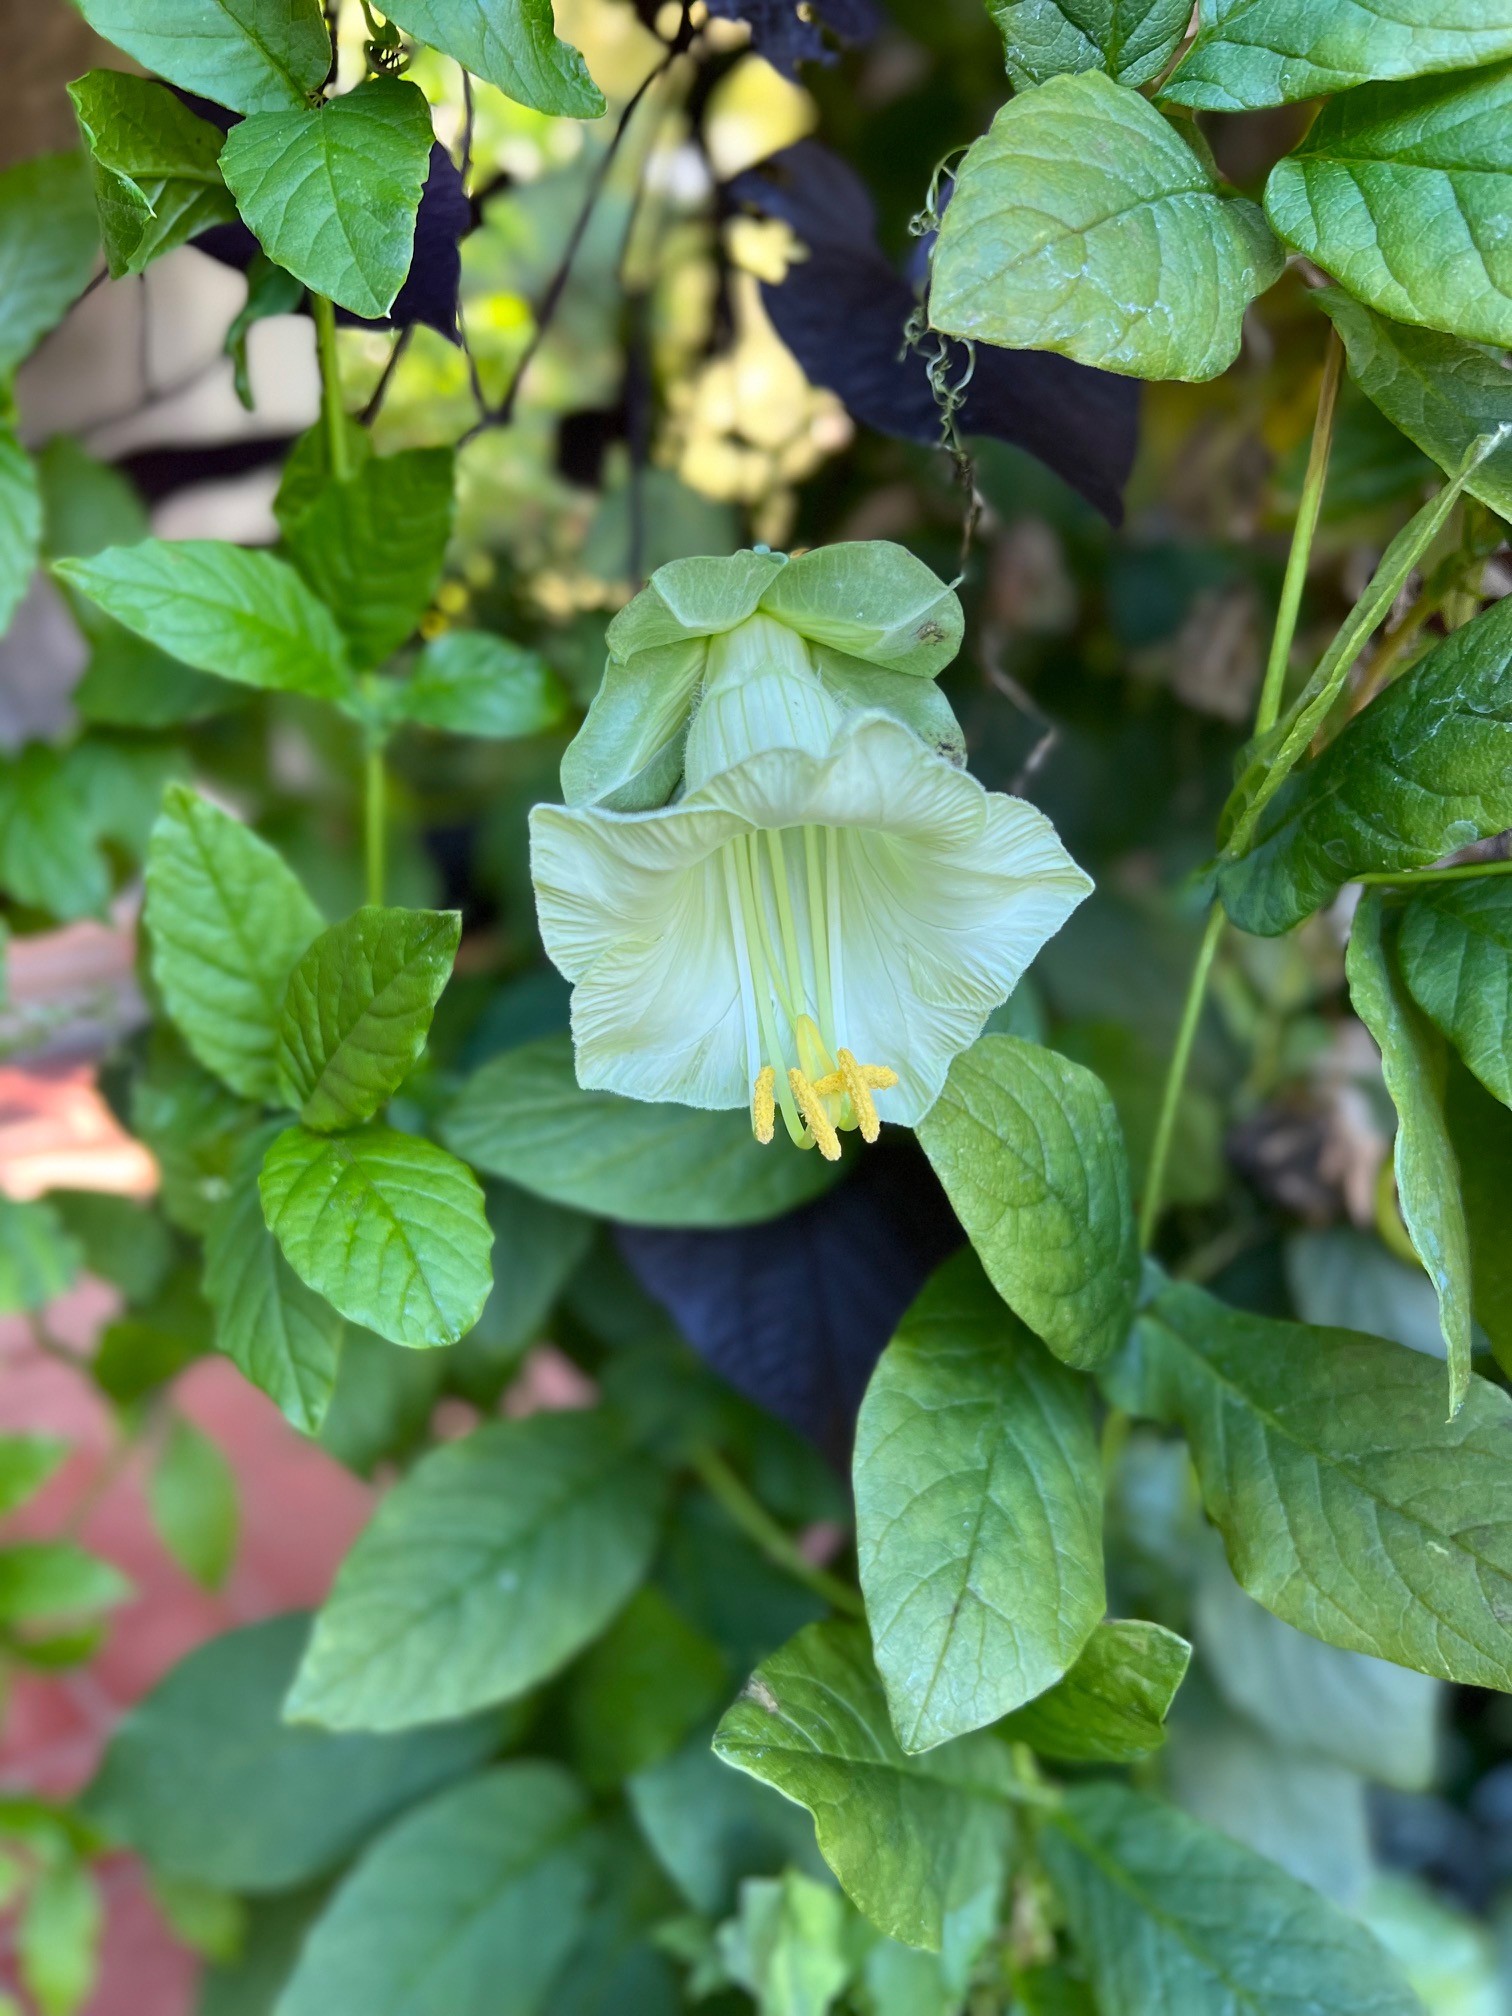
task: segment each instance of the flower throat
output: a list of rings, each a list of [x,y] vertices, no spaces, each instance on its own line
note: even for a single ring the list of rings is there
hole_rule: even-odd
[[[881,1129],[873,1093],[897,1086],[897,1072],[885,1066],[859,1063],[851,1051],[835,1041],[845,1013],[838,902],[840,833],[834,828],[804,827],[740,834],[721,849],[747,1026],[748,1057],[761,1060],[754,1077],[751,1106],[754,1134],[763,1145],[772,1141],[779,1108],[791,1140],[803,1149],[817,1145],[826,1160],[840,1159],[839,1131],[857,1129],[868,1143],[876,1140]],[[780,1024],[785,1020],[791,1043],[785,1048]]]

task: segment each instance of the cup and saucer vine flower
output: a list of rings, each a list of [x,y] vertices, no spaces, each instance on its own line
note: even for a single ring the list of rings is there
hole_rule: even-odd
[[[544,946],[571,983],[577,1075],[586,1088],[710,1109],[749,1107],[757,1140],[770,1143],[780,1120],[792,1142],[838,1160],[842,1131],[875,1141],[882,1120],[913,1126],[936,1101],[951,1064],[1092,887],[1037,808],[986,789],[965,771],[959,730],[933,678],[959,647],[962,619],[955,595],[905,550],[878,542],[819,549],[791,560],[761,551],[671,564],[611,624],[605,683],[563,767],[566,806],[537,806],[531,816],[532,869]]]

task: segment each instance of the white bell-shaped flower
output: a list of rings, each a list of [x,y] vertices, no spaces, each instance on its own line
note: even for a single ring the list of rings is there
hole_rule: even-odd
[[[1092,887],[1037,808],[984,788],[889,714],[844,710],[815,674],[805,640],[772,618],[759,614],[711,642],[701,704],[688,734],[682,797],[657,811],[622,813],[591,806],[538,806],[531,815],[532,863],[543,942],[573,987],[572,1018],[580,1083],[636,1098],[717,1109],[749,1105],[757,1138],[770,1141],[779,1109],[792,1140],[838,1158],[840,1128],[876,1139],[879,1117],[912,1126],[936,1101],[950,1065]]]

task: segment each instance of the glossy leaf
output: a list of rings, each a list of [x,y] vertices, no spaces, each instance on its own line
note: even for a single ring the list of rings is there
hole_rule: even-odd
[[[330,481],[304,510],[282,516],[286,542],[295,566],[336,617],[346,637],[353,664],[361,670],[379,665],[413,635],[439,584],[452,527],[454,458],[450,449],[410,449],[393,455],[368,457],[346,481]]]
[[[453,1717],[518,1695],[555,1671],[602,1630],[642,1580],[657,1542],[663,1491],[660,1475],[629,1443],[612,1416],[595,1410],[537,1414],[521,1421],[489,1423],[463,1440],[432,1451],[388,1495],[340,1569],[289,1700],[290,1717],[335,1728],[391,1729]]]
[[[153,81],[112,70],[94,70],[67,87],[90,157],[108,267],[113,278],[142,271],[155,259],[213,225],[235,219],[235,205],[221,177],[218,160],[224,136],[219,128],[193,114],[171,90]]]
[[[277,1031],[290,969],[322,925],[319,913],[275,850],[240,823],[186,787],[169,789],[148,849],[145,918],[153,972],[168,1012],[197,1059],[243,1097],[271,1101],[279,1096],[276,1057]]]
[[[481,631],[449,631],[427,643],[411,675],[398,686],[392,704],[395,719],[459,735],[507,739],[534,734],[557,724],[567,712],[567,697],[559,679],[539,654],[502,637]]]
[[[854,1467],[859,1568],[876,1654],[895,1725],[905,1749],[916,1752],[995,1721],[1045,1691],[1073,1666],[1103,1614],[1102,1481],[1085,1390],[999,1302],[973,1256],[961,1255],[937,1272],[907,1315],[873,1375],[858,1421]]]
[[[1358,1333],[1281,1322],[1231,1309],[1194,1287],[1170,1286],[1161,1292],[1136,1326],[1134,1349],[1116,1390],[1136,1411],[1181,1425],[1192,1448],[1204,1500],[1240,1585],[1281,1619],[1328,1642],[1443,1678],[1512,1691],[1512,1489],[1500,1453],[1512,1427],[1512,1398],[1473,1374],[1460,1413],[1446,1422],[1442,1370],[1434,1360]]]
[[[1054,1052],[1008,1035],[990,1035],[956,1058],[939,1099],[916,1131],[994,1287],[1014,1311],[1068,1364],[1084,1369],[1099,1363],[1123,1342],[1132,1318],[1139,1266],[1127,1157],[1117,1116],[1107,1091],[1093,1074]]]
[[[1026,1744],[1042,1756],[1073,1762],[1125,1764],[1159,1749],[1165,1741],[1165,1719],[1190,1662],[1191,1646],[1177,1634],[1153,1623],[1114,1619],[1097,1625],[1076,1663],[1055,1685],[996,1726],[999,1737]]]
[[[30,585],[39,558],[42,527],[42,507],[36,468],[11,426],[0,421],[0,634],[8,627]]]
[[[1385,319],[1338,288],[1319,289],[1312,298],[1330,318],[1345,344],[1351,377],[1395,426],[1450,474],[1456,474],[1479,439],[1512,422],[1512,375],[1494,354],[1471,342]],[[1512,442],[1511,438],[1492,451],[1467,478],[1466,490],[1506,518],[1512,518]]]
[[[210,1590],[221,1588],[235,1558],[239,1521],[235,1475],[215,1442],[184,1418],[174,1420],[148,1480],[148,1501],[155,1528],[170,1554],[197,1583]]]
[[[594,1877],[586,1800],[567,1772],[548,1762],[503,1765],[439,1795],[378,1838],[343,1882],[305,1939],[291,1979],[277,2002],[280,2016],[467,2016],[543,2016],[553,1979],[584,1928]]]
[[[345,1862],[375,1828],[416,1800],[478,1766],[497,1746],[497,1727],[487,1718],[393,1737],[342,1735],[292,1726],[280,1719],[282,1703],[308,1634],[308,1618],[292,1613],[211,1638],[182,1660],[116,1727],[97,1775],[83,1797],[84,1814],[110,1837],[137,1850],[159,1871],[238,1892],[258,1894],[294,1889]]]
[[[1260,814],[1248,853],[1220,868],[1219,889],[1228,915],[1244,930],[1272,937],[1290,928],[1327,903],[1353,875],[1424,867],[1476,839],[1496,834],[1512,823],[1512,603],[1500,602],[1452,634],[1357,715],[1316,758],[1293,771]]]
[[[1495,877],[1440,883],[1416,892],[1402,917],[1398,947],[1402,974],[1415,1001],[1450,1041],[1490,1094],[1512,1107],[1512,880]]]
[[[293,968],[279,1022],[277,1064],[280,1082],[307,1126],[323,1132],[359,1124],[377,1113],[410,1074],[424,1049],[434,1008],[450,976],[461,932],[460,913],[371,907],[324,931]]]
[[[18,163],[0,174],[0,383],[4,383],[47,333],[57,325],[91,279],[99,247],[99,231],[88,171],[79,152],[48,154]]]
[[[442,1136],[453,1150],[486,1174],[497,1175],[557,1202],[631,1223],[687,1226],[749,1224],[770,1218],[814,1197],[831,1178],[816,1156],[768,1154],[752,1137],[748,1115],[629,1100],[610,1093],[584,1091],[577,1082],[568,1038],[552,1036],[510,1049],[474,1073],[444,1121]]]
[[[318,0],[156,0],[145,10],[132,0],[76,0],[86,20],[100,34],[158,76],[238,112],[255,113],[274,107],[302,106],[322,86],[332,62],[331,42]]]
[[[1155,1799],[1109,1783],[1074,1787],[1040,1836],[1044,1864],[1090,1972],[1101,2016],[1267,2016],[1292,2016],[1304,2008],[1331,2016],[1421,2016],[1420,2006],[1385,1951],[1363,1927],[1275,1865]]]
[[[353,314],[367,318],[386,317],[410,269],[419,202],[429,166],[433,135],[429,106],[417,86],[404,80],[378,76],[316,108],[261,112],[243,121],[227,137],[220,166],[242,217],[271,261]]]
[[[205,1238],[204,1292],[215,1313],[215,1346],[276,1404],[295,1428],[311,1436],[319,1431],[335,1388],[344,1330],[343,1318],[328,1303],[305,1286],[284,1258],[264,1219],[258,1181],[265,1149],[279,1131],[276,1123],[250,1137],[211,1216]]]
[[[1448,1359],[1450,1411],[1461,1405],[1471,1375],[1472,1293],[1469,1233],[1461,1200],[1459,1169],[1444,1114],[1443,1091],[1446,1059],[1443,1041],[1411,1000],[1399,969],[1396,941],[1380,890],[1367,890],[1354,915],[1347,958],[1351,1002],[1380,1049],[1385,1082],[1398,1116],[1394,1160],[1398,1197],[1410,1239],[1435,1286]]]
[[[1500,224],[1512,199],[1512,151],[1506,140],[1512,113],[1512,61],[1487,70],[1362,87],[1329,101],[1298,147],[1277,164],[1266,186],[1268,220],[1285,242],[1330,272],[1353,295],[1398,320],[1505,347],[1512,342],[1512,249],[1502,245]]]
[[[604,100],[577,49],[555,37],[551,0],[398,0],[390,18],[405,30],[456,59],[466,69],[493,84],[518,103],[555,116],[593,119],[604,111]]]
[[[83,1257],[78,1243],[66,1231],[55,1208],[47,1201],[17,1200],[0,1194],[0,1315],[35,1310],[68,1290],[76,1279]]]
[[[1185,0],[990,0],[989,9],[1003,37],[1009,75],[1016,90],[1026,90],[1058,74],[1103,69],[1126,86],[1144,85],[1160,74],[1184,34],[1192,10]]]
[[[1220,194],[1216,176],[1148,101],[1096,71],[1058,77],[1009,101],[961,164],[933,257],[929,309],[934,326],[954,336],[1016,348],[1049,349],[1091,365],[1146,378],[1208,379],[1223,371],[1238,353],[1243,314],[1250,301],[1279,278],[1283,256],[1255,204]]]
[[[293,1126],[273,1141],[263,1164],[260,1185],[264,1214],[295,1274],[349,1320],[414,1349],[454,1343],[475,1323],[490,1290],[490,1234],[477,1181],[459,1161],[423,1138],[376,1126],[348,1135],[324,1136]]]
[[[993,1917],[1014,1841],[1013,1776],[1007,1752],[990,1737],[966,1737],[914,1757],[899,1748],[863,1627],[835,1622],[810,1625],[760,1667],[715,1734],[715,1751],[727,1763],[765,1782],[813,1813],[820,1849],[854,1903],[878,1928],[904,1943],[938,1950],[968,1923]]]
[[[145,541],[135,546],[109,548],[92,559],[57,561],[54,571],[128,629],[191,667],[245,685],[338,700],[351,689],[351,675],[337,622],[288,565],[271,554],[218,541]]]
[[[1498,0],[1457,0],[1450,10],[1439,0],[1353,0],[1345,7],[1315,5],[1315,0],[1202,0],[1200,33],[1161,95],[1174,102],[1210,110],[1235,111],[1260,108],[1345,90],[1370,79],[1402,78],[1473,67],[1512,54],[1512,28]]]
[[[1285,1624],[1243,1593],[1222,1561],[1215,1561],[1198,1582],[1194,1626],[1203,1664],[1231,1705],[1283,1746],[1332,1761],[1369,1779],[1411,1791],[1428,1789],[1435,1774],[1441,1685],[1431,1678],[1390,1663],[1328,1645]]]

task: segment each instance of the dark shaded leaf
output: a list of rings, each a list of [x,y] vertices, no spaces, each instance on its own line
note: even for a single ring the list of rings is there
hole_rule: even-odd
[[[874,0],[820,0],[820,5],[803,5],[800,0],[711,0],[710,15],[724,19],[744,22],[750,27],[752,47],[777,69],[792,77],[801,61],[834,62],[835,52],[825,39],[824,30],[845,45],[869,42],[882,25],[883,13]]]

